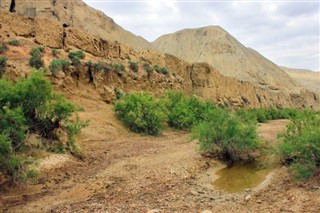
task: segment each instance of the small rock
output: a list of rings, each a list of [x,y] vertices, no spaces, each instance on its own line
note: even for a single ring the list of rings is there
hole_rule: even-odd
[[[213,212],[209,210],[205,210],[201,213],[213,213]]]
[[[252,199],[251,195],[247,195],[245,198],[245,202],[246,201],[252,200]]]
[[[195,196],[199,195],[200,194],[196,191],[192,190],[190,193]]]
[[[263,202],[260,200],[258,200],[255,202],[261,204]]]
[[[151,209],[153,210],[148,210],[147,213],[159,213],[161,211],[158,209]]]

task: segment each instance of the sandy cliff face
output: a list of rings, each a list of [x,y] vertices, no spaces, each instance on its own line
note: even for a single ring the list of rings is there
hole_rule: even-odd
[[[242,81],[250,82],[260,87],[275,90],[298,91],[299,89],[291,77],[276,65],[255,51],[244,46],[227,32],[220,27],[213,26],[203,28],[182,30],[175,33],[162,36],[152,43],[161,51],[174,55],[190,62],[206,62],[218,70],[222,74],[226,76],[234,77]]]
[[[313,71],[308,70],[296,69],[291,68],[281,67],[289,76],[301,85],[309,90],[314,92],[320,94],[320,71],[315,72]]]
[[[271,89],[267,87],[260,87],[248,82],[242,81],[232,77],[228,77],[221,75],[217,69],[206,63],[190,63],[169,54],[161,54],[147,50],[142,51],[138,51],[120,43],[106,40],[98,36],[86,33],[73,28],[66,28],[62,27],[60,22],[39,18],[32,18],[4,13],[0,13],[0,18],[1,22],[0,29],[0,34],[3,35],[5,41],[12,39],[23,39],[30,47],[38,45],[43,45],[49,48],[53,48],[60,49],[66,57],[68,51],[72,49],[81,49],[87,52],[88,57],[85,59],[95,62],[100,61],[127,64],[129,60],[140,62],[140,68],[138,73],[134,73],[128,69],[124,75],[119,75],[116,73],[106,73],[96,70],[84,61],[80,67],[72,67],[67,72],[63,73],[57,78],[52,79],[56,85],[69,91],[75,94],[82,89],[79,85],[84,85],[91,86],[98,90],[103,100],[110,102],[114,96],[113,88],[118,88],[125,92],[141,90],[148,91],[158,94],[163,94],[166,90],[171,89],[179,90],[189,94],[195,94],[201,97],[209,99],[217,103],[230,107],[305,107],[320,108],[320,100],[319,95],[302,89],[298,91],[293,90],[289,92],[284,89]],[[29,53],[28,49],[22,54],[17,50],[11,53],[16,57],[8,56],[7,74],[15,73],[14,76],[23,76],[23,72],[32,70],[28,65]],[[166,66],[170,71],[172,75],[168,77],[164,75],[156,73],[149,79],[146,72],[142,66],[145,62],[154,65]],[[46,64],[48,65],[52,59],[47,52]]]
[[[118,25],[109,17],[100,11],[94,9],[86,5],[83,1],[79,0],[25,0],[21,1],[16,1],[16,9],[18,14],[33,17],[41,17],[48,18],[60,21],[63,24],[70,26],[111,41],[118,41],[133,47],[136,49],[153,49],[153,46],[147,41],[141,37],[135,35]],[[7,11],[11,1],[9,0],[1,0],[1,9]]]

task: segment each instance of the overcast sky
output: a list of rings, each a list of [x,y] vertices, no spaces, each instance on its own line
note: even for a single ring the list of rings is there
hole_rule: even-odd
[[[299,1],[289,0],[273,1],[235,1],[219,0],[221,1],[207,0],[198,1],[178,0],[174,1],[168,0],[138,0],[134,1],[126,0],[93,0],[95,1],[85,0],[87,4],[103,12],[114,20],[119,25],[135,34],[143,37],[149,41],[153,41],[160,36],[164,34],[172,33],[185,28],[194,28],[212,25],[218,25],[226,30],[243,44],[256,50],[269,59],[279,65],[288,67],[309,69],[319,71],[320,67],[319,63],[320,59],[320,5],[319,0]]]

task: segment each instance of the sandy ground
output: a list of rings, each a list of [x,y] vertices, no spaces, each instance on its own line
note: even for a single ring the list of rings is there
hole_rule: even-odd
[[[208,172],[223,166],[220,162],[203,157],[199,152],[197,141],[191,141],[188,132],[174,131],[169,129],[165,130],[162,136],[152,137],[131,133],[122,126],[116,119],[112,110],[112,106],[96,100],[93,95],[89,100],[80,94],[74,101],[84,107],[85,111],[80,114],[80,118],[92,120],[90,125],[79,138],[79,143],[83,150],[85,156],[84,160],[75,159],[71,156],[66,157],[56,156],[46,158],[51,162],[61,163],[61,167],[47,165],[46,169],[35,183],[31,183],[26,186],[1,191],[0,200],[0,212],[111,212],[202,212],[206,210],[214,212],[320,212],[320,195],[319,180],[315,179],[307,183],[294,183],[289,177],[284,166],[274,170],[267,183],[253,190],[248,190],[238,193],[227,193],[214,189],[210,183]],[[281,120],[259,125],[259,133],[267,140],[274,143],[277,133],[283,129],[288,121]]]

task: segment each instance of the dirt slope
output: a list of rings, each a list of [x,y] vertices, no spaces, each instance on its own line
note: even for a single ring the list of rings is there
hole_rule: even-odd
[[[265,58],[257,52],[243,45],[227,32],[220,27],[214,26],[202,27],[204,28],[188,29],[183,30],[170,34],[164,35],[153,42],[153,45],[157,47],[160,51],[174,55],[190,62],[206,62],[218,70],[222,74],[226,76],[230,76],[240,80],[250,82],[256,85],[266,85],[272,89],[276,89],[296,91],[297,86],[287,73],[286,73],[275,64]]]
[[[16,8],[18,14],[34,17],[42,17],[57,20],[64,24],[98,36],[111,41],[118,41],[133,47],[136,49],[153,49],[152,45],[146,40],[139,36],[137,36],[123,28],[114,22],[115,21],[100,11],[94,9],[85,4],[82,0],[60,0],[56,1],[48,0],[24,0],[22,1],[17,1]],[[8,10],[11,0],[1,0],[1,10]]]
[[[289,74],[292,79],[293,77],[293,79],[304,87],[311,91],[315,92],[319,94],[320,92],[320,71],[315,72],[310,70],[295,69],[291,68],[281,67],[285,72]]]
[[[62,87],[67,87],[71,90],[77,89],[78,82],[87,83],[95,87],[105,101],[110,102],[114,96],[114,87],[126,92],[141,90],[148,91],[158,94],[162,94],[169,89],[179,90],[187,94],[194,94],[230,108],[241,107],[301,107],[320,108],[320,99],[319,94],[313,93],[299,87],[289,90],[282,88],[274,88],[269,85],[263,85],[257,86],[251,83],[224,76],[220,74],[218,70],[206,63],[190,63],[168,54],[161,54],[151,51],[137,51],[121,43],[109,41],[73,28],[63,28],[59,22],[41,18],[31,18],[5,13],[1,13],[0,35],[6,35],[4,42],[14,38],[22,41],[21,47],[10,47],[8,53],[8,64],[7,69],[8,75],[16,76],[24,76],[26,72],[30,72],[32,68],[28,65],[30,48],[34,46],[42,45],[47,47],[44,64],[48,67],[53,58],[50,54],[50,48],[56,48],[62,52],[61,57],[69,61],[67,55],[70,50],[80,49],[88,53],[80,67],[71,67],[64,73],[60,73],[58,77],[51,79]],[[115,72],[106,73],[98,71],[88,63],[89,59],[93,62],[103,61],[126,65],[126,71],[123,75],[119,75]],[[172,75],[168,76],[155,72],[149,77],[143,66],[146,62],[152,66],[157,65],[167,67]],[[139,62],[139,72],[135,73],[129,69],[128,64],[129,60]],[[20,48],[24,49],[23,55],[19,53]]]

